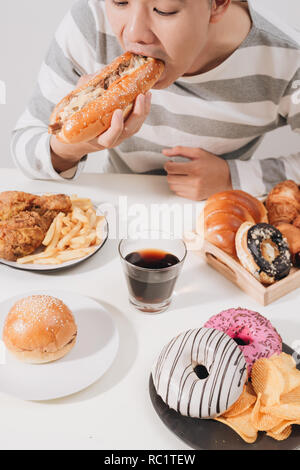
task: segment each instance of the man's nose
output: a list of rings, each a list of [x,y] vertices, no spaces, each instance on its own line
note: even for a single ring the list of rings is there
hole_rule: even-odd
[[[126,26],[126,35],[127,41],[133,44],[149,44],[153,43],[155,36],[151,29],[151,23],[149,18],[147,12],[141,9],[136,9],[132,14]]]

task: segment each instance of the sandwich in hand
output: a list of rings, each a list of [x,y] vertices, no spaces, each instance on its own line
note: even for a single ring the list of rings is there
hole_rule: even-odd
[[[104,132],[109,128],[114,111],[120,108],[123,112],[125,119],[132,109],[135,100],[139,94],[145,94],[153,87],[160,77],[164,69],[164,64],[161,60],[134,54],[130,52],[126,52],[115,60],[86,84],[74,90],[57,104],[50,118],[49,133],[55,135],[60,142],[73,144],[90,141]]]

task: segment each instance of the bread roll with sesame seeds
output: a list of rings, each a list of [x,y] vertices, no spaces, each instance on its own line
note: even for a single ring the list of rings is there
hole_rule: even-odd
[[[51,362],[59,359],[66,355],[75,346],[77,335],[77,327],[72,312],[61,300],[51,296],[45,295],[34,295],[21,299],[15,303],[8,314],[4,325],[3,334],[3,340],[7,349],[18,359],[24,362],[35,364]]]
[[[124,120],[133,108],[133,103],[139,94],[146,94],[155,84],[159,79],[164,69],[164,64],[161,60],[150,57],[144,57],[130,52],[126,52],[102,70],[87,83],[71,92],[56,105],[51,115],[48,129],[50,134],[55,135],[60,142],[71,144],[87,142],[100,135],[109,128],[114,110],[122,109]]]

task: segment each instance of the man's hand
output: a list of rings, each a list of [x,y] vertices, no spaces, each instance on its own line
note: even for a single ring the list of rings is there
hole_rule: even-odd
[[[175,192],[179,196],[197,201],[206,199],[215,193],[226,190],[232,190],[231,177],[229,167],[226,161],[219,157],[202,149],[196,148],[178,146],[173,148],[163,150],[163,154],[168,157],[180,156],[191,159],[187,162],[176,162],[168,161],[164,167],[168,174],[167,179],[171,190]]]
[[[60,142],[55,136],[51,136],[50,144],[52,151],[52,162],[56,171],[64,171],[76,165],[84,155],[115,147],[125,140],[132,136],[139,131],[148,115],[150,111],[151,103],[151,93],[149,92],[145,95],[139,94],[135,102],[134,108],[124,123],[123,114],[121,109],[116,110],[113,115],[110,128],[98,137],[88,142],[76,144],[65,144]],[[80,87],[93,78],[94,75],[88,75],[81,78],[76,87]]]

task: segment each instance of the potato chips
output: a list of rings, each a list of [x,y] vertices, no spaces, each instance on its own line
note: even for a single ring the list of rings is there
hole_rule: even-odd
[[[256,441],[258,435],[258,431],[265,431],[268,436],[279,441],[285,440],[290,436],[293,424],[300,425],[300,371],[296,369],[296,365],[294,359],[288,354],[282,353],[268,359],[264,358],[257,360],[252,368],[251,384],[248,382],[245,386],[242,394],[235,404],[221,416],[215,419],[234,429],[242,438],[246,443],[252,443]]]
[[[102,242],[103,236],[103,224],[106,222],[104,216],[98,216],[90,199],[79,198],[75,195],[70,197],[72,204],[72,211],[66,215],[60,212],[53,221],[43,241],[43,245],[47,248],[41,253],[27,256],[16,260],[20,264],[25,264],[29,263],[47,265],[54,265],[81,258],[94,252],[97,246]]]

